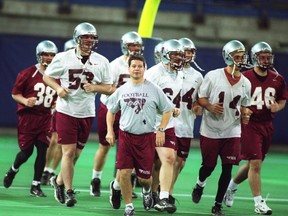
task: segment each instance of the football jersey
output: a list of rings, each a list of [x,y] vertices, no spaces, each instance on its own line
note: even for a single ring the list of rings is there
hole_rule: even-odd
[[[175,106],[179,104],[179,99],[181,91],[183,80],[183,75],[182,71],[178,71],[178,73],[170,72],[161,62],[148,69],[145,73],[145,78],[160,87],[164,93],[170,100]],[[169,122],[166,128],[173,128],[174,126],[174,117],[172,117]],[[160,120],[161,122],[162,115],[158,114],[156,124],[157,128],[160,124]]]
[[[59,53],[54,57],[50,65],[46,68],[45,74],[56,79],[59,79],[62,87],[69,89],[69,93],[67,97],[63,98],[58,97],[56,105],[56,110],[67,115],[79,118],[95,117],[95,92],[85,92],[83,88],[83,84],[88,82],[94,84],[100,83],[105,84],[112,84],[110,73],[110,67],[108,59],[94,51],[84,65],[81,61],[75,54],[75,49],[73,49],[68,51]]]
[[[246,107],[250,105],[250,100],[251,84],[247,78],[241,74],[239,81],[235,84],[231,85],[227,78],[225,74],[224,68],[213,70],[206,74],[203,81],[198,93],[200,98],[208,98],[209,103],[213,104],[218,103],[223,103],[223,107],[224,109],[223,114],[215,114],[211,112],[204,108],[200,129],[200,134],[207,137],[212,138],[225,138],[240,137],[241,132],[240,117],[240,106],[245,106]]]
[[[165,112],[171,111],[174,107],[170,100],[166,97],[160,88],[154,84],[146,80],[145,79],[144,83],[138,84],[134,84],[130,81],[126,83],[120,87],[108,98],[107,103],[107,109],[113,113],[117,113],[121,109],[121,114],[119,126],[121,130],[129,133],[136,134],[143,134],[153,132],[156,130],[155,123],[156,125],[156,117],[157,113],[163,114]]]
[[[115,59],[110,63],[112,82],[113,87],[115,87],[117,88],[121,86],[127,82],[130,78],[130,75],[128,69],[128,61],[126,60],[124,55],[121,56]],[[106,103],[107,99],[110,96],[103,94],[102,94],[100,98],[100,101],[104,104]]]
[[[191,67],[187,67],[189,68],[183,68],[183,81],[179,99],[180,106],[180,111],[181,111],[179,116],[175,118],[175,133],[177,137],[181,137],[192,138],[194,137],[194,121],[196,117],[194,113],[192,111],[192,106],[193,104],[196,100],[197,93],[201,84],[203,80],[203,78],[202,74],[193,68]],[[179,107],[179,105],[176,105],[176,107]]]
[[[285,81],[282,75],[278,74],[272,70],[268,70],[267,78],[263,81],[260,81],[252,68],[251,70],[243,71],[243,75],[248,78],[252,85],[251,92],[251,106],[249,107],[253,112],[250,118],[250,121],[255,121],[259,122],[268,121],[272,121],[274,118],[274,113],[272,113],[270,109],[271,101],[286,100],[288,99],[287,88]]]
[[[31,107],[28,107],[22,104],[18,103],[17,112],[26,111],[32,112],[36,114],[51,114],[51,107],[54,103],[57,97],[56,91],[51,88],[44,83],[43,78],[43,73],[44,72],[40,71],[39,65],[34,65],[22,71],[18,74],[12,90],[12,94],[16,95],[21,94],[26,98],[33,97],[37,98],[35,106]]]

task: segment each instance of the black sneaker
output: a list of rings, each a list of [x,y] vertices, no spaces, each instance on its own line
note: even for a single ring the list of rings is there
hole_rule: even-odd
[[[64,204],[65,202],[65,189],[64,185],[58,185],[56,181],[57,177],[57,175],[56,175],[50,178],[50,184],[54,189],[54,194],[55,200],[59,202],[60,203]]]
[[[176,206],[170,203],[169,204],[169,199],[167,198],[163,198],[165,199],[162,199],[157,203],[154,205],[154,208],[158,211],[162,212],[167,211],[169,213],[174,213],[176,210]]]
[[[211,212],[213,216],[225,216],[224,212],[223,214],[222,211],[222,206],[220,205],[215,204],[215,206],[213,206]]]
[[[135,214],[135,209],[130,207],[126,207],[124,212],[124,216],[134,216]]]
[[[66,197],[66,206],[69,207],[74,207],[74,206],[77,202],[76,198],[75,197],[75,192],[73,190],[69,190],[68,192],[67,190]]]
[[[41,178],[40,183],[42,185],[49,185],[50,175],[51,174],[47,171],[44,171]]]
[[[137,196],[136,192],[132,191],[132,199],[134,199],[138,198],[138,194]]]
[[[90,187],[90,195],[94,196],[99,197],[101,196],[101,192],[100,188],[101,184],[101,180],[99,178],[96,178],[92,179]]]
[[[203,192],[203,189],[205,189],[197,184],[196,185],[193,190],[192,195],[192,201],[195,203],[199,203],[200,200],[202,196]]]
[[[173,204],[174,206],[175,204],[175,198],[171,195],[169,195],[169,203]]]
[[[155,205],[155,204],[159,202],[159,197],[157,192],[152,192],[153,204],[153,208]]]
[[[38,186],[32,185],[31,184],[30,194],[31,196],[42,197],[47,197],[43,192],[40,187],[40,184],[36,185]]]
[[[152,194],[152,191],[148,192],[149,193],[144,193],[142,189],[143,201],[143,205],[145,210],[149,210],[150,209],[154,206],[154,202]]]
[[[18,173],[16,171],[15,173],[12,169],[11,167],[4,177],[3,183],[5,188],[9,188],[12,184],[13,180],[14,179],[16,174]]]
[[[132,191],[132,199],[134,199],[138,198],[138,196],[134,191],[134,190],[136,187],[137,177],[136,173],[132,173],[131,176]]]
[[[114,182],[113,180],[110,184],[110,195],[109,199],[111,206],[115,209],[119,209],[121,205],[121,190],[115,190],[113,187]]]

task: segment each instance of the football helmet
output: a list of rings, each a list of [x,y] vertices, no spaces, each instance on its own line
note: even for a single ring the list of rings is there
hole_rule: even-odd
[[[124,55],[133,55],[138,54],[142,55],[143,53],[144,48],[142,39],[140,35],[136,32],[135,31],[131,31],[124,34],[121,38],[120,44],[121,46],[121,50]],[[141,47],[139,48],[141,49],[134,51],[129,50],[128,45],[130,44],[137,44]]]
[[[164,64],[170,64],[170,67],[174,70],[180,70],[183,68],[184,60],[184,51],[183,47],[179,41],[175,39],[172,39],[165,41],[163,45],[162,55],[161,59]],[[175,56],[174,58],[172,57]]]
[[[265,70],[268,68],[273,66],[274,59],[274,55],[272,53],[272,49],[270,45],[268,43],[264,42],[257,42],[251,49],[251,59],[253,66],[257,66],[264,70]],[[270,55],[266,57],[268,61],[264,62],[266,60],[262,60],[259,58],[259,54],[262,53],[267,53]]]
[[[248,57],[246,53],[245,52],[245,48],[243,44],[240,41],[236,40],[232,40],[225,44],[222,51],[223,58],[226,64],[229,65],[233,65],[233,64],[239,67],[242,67],[247,65],[247,61]],[[243,61],[237,63],[232,56],[233,52],[234,54],[236,52],[244,52]]]
[[[193,53],[192,57],[188,59],[185,59],[185,63],[187,63],[194,62],[194,61],[196,57],[196,50],[197,50],[193,42],[188,38],[183,38],[179,39],[179,41],[182,45],[184,49],[184,51],[192,51]]]
[[[64,51],[65,51],[75,48],[77,45],[75,40],[73,39],[69,39],[71,40],[66,41],[64,45]]]
[[[46,68],[48,65],[48,63],[47,62],[43,62],[42,59],[42,53],[51,53],[56,54],[58,52],[58,48],[57,47],[52,41],[48,40],[45,40],[41,42],[36,46],[36,56],[38,63],[43,64]]]
[[[93,35],[95,40],[93,44],[93,48],[95,46],[97,48],[98,41],[98,37],[96,28],[91,24],[87,22],[83,22],[85,23],[81,23],[76,26],[73,34],[73,38],[77,44],[79,44],[81,47],[82,43],[81,36],[86,35]]]
[[[187,66],[187,67],[190,66],[191,61],[199,70],[204,71],[196,62],[195,60],[196,58],[196,53],[197,49],[194,44],[193,41],[188,38],[182,38],[178,40],[182,44],[185,54],[185,58],[184,67]],[[186,51],[190,51],[192,52],[192,56],[187,57],[186,55]]]
[[[155,64],[157,64],[161,62],[162,51],[163,49],[163,45],[165,41],[162,41],[160,42],[155,46],[154,51],[154,58]]]

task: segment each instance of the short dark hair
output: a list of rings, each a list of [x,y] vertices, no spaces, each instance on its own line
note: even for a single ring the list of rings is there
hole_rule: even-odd
[[[128,60],[128,65],[130,68],[132,60],[139,60],[143,62],[143,65],[145,69],[146,61],[145,63],[145,58],[141,55],[131,55]]]

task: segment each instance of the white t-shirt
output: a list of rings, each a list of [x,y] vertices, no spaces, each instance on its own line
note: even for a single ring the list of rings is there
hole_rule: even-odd
[[[78,118],[95,117],[95,97],[96,93],[87,93],[83,90],[82,85],[88,82],[95,84],[99,83],[106,84],[112,84],[110,74],[110,67],[108,59],[94,51],[84,65],[81,61],[75,54],[75,48],[65,52],[58,53],[53,59],[50,65],[46,68],[45,74],[56,79],[59,79],[62,87],[69,89],[69,93],[67,97],[63,98],[58,97],[56,104],[56,111]]]
[[[194,121],[196,118],[195,114],[192,111],[192,106],[195,101],[196,101],[196,97],[200,86],[202,84],[203,78],[202,74],[193,68],[191,67],[187,67],[189,68],[183,68],[183,82],[181,91],[180,96],[180,111],[181,111],[179,116],[175,118],[175,133],[177,137],[193,138],[194,136]]]
[[[203,82],[199,90],[199,98],[208,98],[208,101],[212,104],[221,102],[219,100],[223,100],[224,113],[219,115],[214,114],[210,112],[206,109],[204,109],[200,130],[201,135],[211,138],[225,138],[240,137],[241,133],[240,116],[240,106],[249,106],[251,102],[250,94],[251,90],[251,83],[246,77],[241,74],[240,80],[232,86],[228,80],[225,74],[224,68],[213,70],[205,75]]]
[[[174,107],[170,100],[166,97],[160,88],[154,84],[146,80],[142,83],[136,85],[129,81],[120,87],[108,98],[107,103],[107,109],[113,113],[117,113],[121,109],[121,114],[119,126],[121,130],[134,134],[141,134],[153,132],[156,130],[155,124],[157,112],[162,114],[165,112],[171,111]]]
[[[160,87],[164,93],[170,100],[175,106],[180,102],[179,99],[183,81],[183,75],[182,71],[178,71],[178,73],[169,72],[164,66],[161,62],[148,69],[145,73],[145,78]],[[173,128],[174,126],[174,117],[172,117],[169,122],[166,128]],[[157,121],[156,126],[159,127],[162,116],[158,114],[157,117]]]

